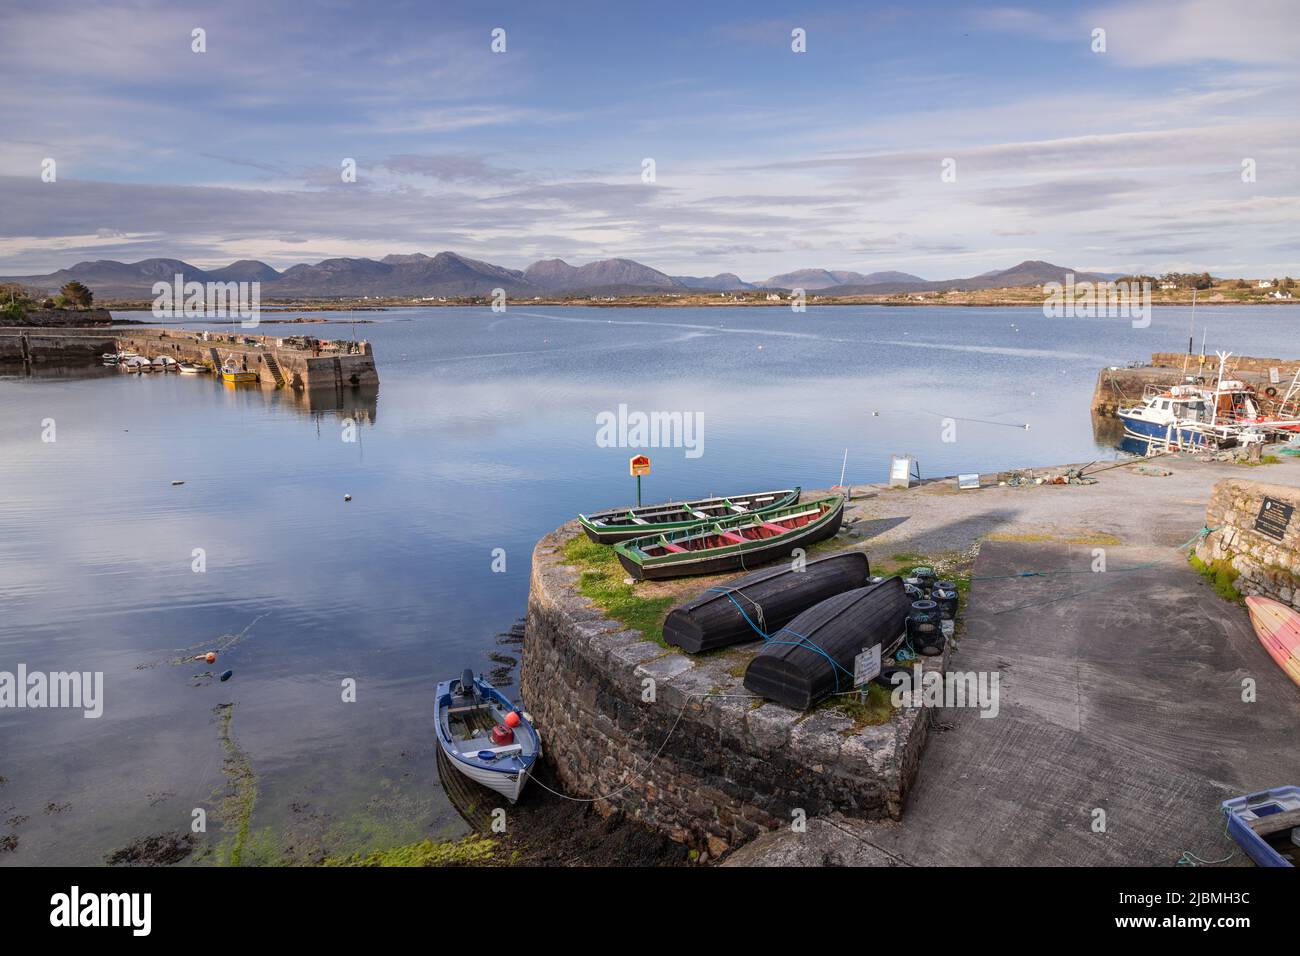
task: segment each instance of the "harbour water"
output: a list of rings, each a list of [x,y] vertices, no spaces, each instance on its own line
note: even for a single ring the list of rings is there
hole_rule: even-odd
[[[264,325],[258,333],[364,338],[373,343],[382,383],[377,393],[305,398],[288,391],[225,387],[207,377],[66,373],[0,378],[0,670],[103,672],[103,717],[65,709],[0,709],[0,839],[13,838],[0,863],[102,863],[109,853],[143,836],[190,829],[196,808],[210,814],[201,862],[267,862],[301,860],[465,831],[438,785],[431,717],[433,684],[467,666],[509,679],[517,647],[501,636],[525,611],[531,548],[540,536],[577,513],[632,501],[626,449],[597,441],[601,414],[679,412],[700,424],[693,448],[653,448],[645,500],[801,485],[821,489],[838,481],[846,447],[848,484],[884,480],[891,454],[913,453],[926,477],[1114,457],[1113,439],[1096,436],[1088,405],[1098,368],[1187,348],[1189,309],[1157,309],[1149,327],[1135,330],[1126,319],[1045,319],[1039,309],[987,308],[634,309],[513,307],[501,315],[484,308],[307,314],[330,322],[303,326]],[[1195,343],[1252,355],[1292,357],[1300,345],[1300,307],[1198,308]],[[256,786],[243,811],[217,798],[233,781]],[[214,665],[184,659],[214,644],[225,648]]]

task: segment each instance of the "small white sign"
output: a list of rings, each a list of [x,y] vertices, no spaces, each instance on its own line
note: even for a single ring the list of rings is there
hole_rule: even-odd
[[[860,686],[865,685],[881,673],[881,645],[877,644],[864,650],[854,658],[854,686]]]
[[[961,489],[978,489],[980,486],[980,476],[977,472],[972,474],[958,474],[958,487]]]

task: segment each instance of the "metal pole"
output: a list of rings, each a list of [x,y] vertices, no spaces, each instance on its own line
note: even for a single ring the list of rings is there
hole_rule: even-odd
[[[642,506],[641,475],[637,475],[637,504],[638,508]]]

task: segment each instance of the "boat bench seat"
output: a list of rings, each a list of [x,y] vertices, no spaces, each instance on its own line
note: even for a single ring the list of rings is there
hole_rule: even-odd
[[[790,531],[791,529],[781,525],[770,522],[763,522],[761,526],[779,534],[784,534]]]
[[[749,539],[748,539],[729,531],[719,531],[719,536],[734,543],[747,543]]]
[[[783,515],[777,520],[788,521],[808,517],[817,517],[822,513],[820,509],[811,509],[799,513],[788,515]],[[786,530],[791,530],[787,528]]]
[[[662,546],[667,550],[674,553],[681,553],[688,550],[684,548],[669,542],[664,542]]]

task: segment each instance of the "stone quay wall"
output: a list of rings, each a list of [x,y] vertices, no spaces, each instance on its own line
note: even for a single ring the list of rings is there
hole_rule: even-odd
[[[1092,413],[1113,418],[1119,408],[1141,404],[1146,386],[1151,385],[1166,387],[1182,382],[1185,376],[1198,376],[1212,383],[1218,374],[1217,357],[1211,354],[1203,366],[1198,355],[1188,356],[1182,353],[1152,353],[1150,366],[1134,368],[1105,368],[1100,371],[1092,400]],[[1287,360],[1233,355],[1229,360],[1228,369],[1233,377],[1255,386],[1260,393],[1265,405],[1270,405],[1264,392],[1270,385],[1270,369],[1279,369],[1277,391],[1279,399],[1300,366],[1300,360]]]
[[[370,343],[350,343],[355,351],[329,350],[315,351],[280,345],[281,339],[273,336],[243,334],[239,332],[211,332],[205,340],[202,333],[188,330],[146,329],[117,329],[117,339],[122,348],[130,348],[145,356],[169,355],[177,360],[212,364],[211,350],[215,349],[221,361],[233,356],[237,362],[246,362],[248,370],[258,374],[261,384],[278,384],[264,358],[273,354],[283,372],[286,384],[295,388],[348,387],[374,387],[380,383]]]
[[[1232,372],[1246,372],[1258,375],[1267,376],[1272,368],[1279,368],[1280,376],[1288,382],[1300,366],[1300,360],[1292,359],[1267,358],[1232,355],[1227,362],[1228,369]],[[1151,365],[1181,370],[1186,356],[1182,353],[1152,353]],[[1213,375],[1217,375],[1217,356],[1211,353],[1207,357],[1205,368]],[[1191,358],[1188,364],[1189,372],[1193,372],[1200,367],[1199,354]]]
[[[534,551],[521,674],[522,697],[541,733],[544,753],[567,788],[591,799],[603,815],[620,810],[713,858],[769,829],[791,824],[801,810],[808,817],[836,811],[863,818],[900,820],[905,796],[915,778],[930,724],[930,709],[902,709],[886,724],[858,728],[846,715],[816,709],[806,714],[754,699],[742,684],[744,659],[727,650],[694,657],[651,641],[606,616],[578,592],[578,569],[563,562],[562,545],[579,530],[575,521],[542,538]],[[941,666],[947,655],[926,660],[927,666]],[[646,701],[648,681],[653,681],[654,700]]]
[[[82,364],[100,361],[102,354],[116,351],[115,336],[107,330],[77,330],[55,331],[31,327],[0,327],[0,364],[62,363],[67,364]]]
[[[1203,561],[1227,560],[1240,573],[1234,584],[1242,594],[1266,596],[1300,609],[1300,489],[1239,479],[1228,479],[1214,485],[1206,516],[1206,527],[1213,529],[1197,546],[1195,555]],[[1266,497],[1282,506],[1290,506],[1293,511],[1280,540],[1256,528]],[[1275,510],[1273,519],[1265,518],[1267,525],[1277,528],[1282,512]]]

